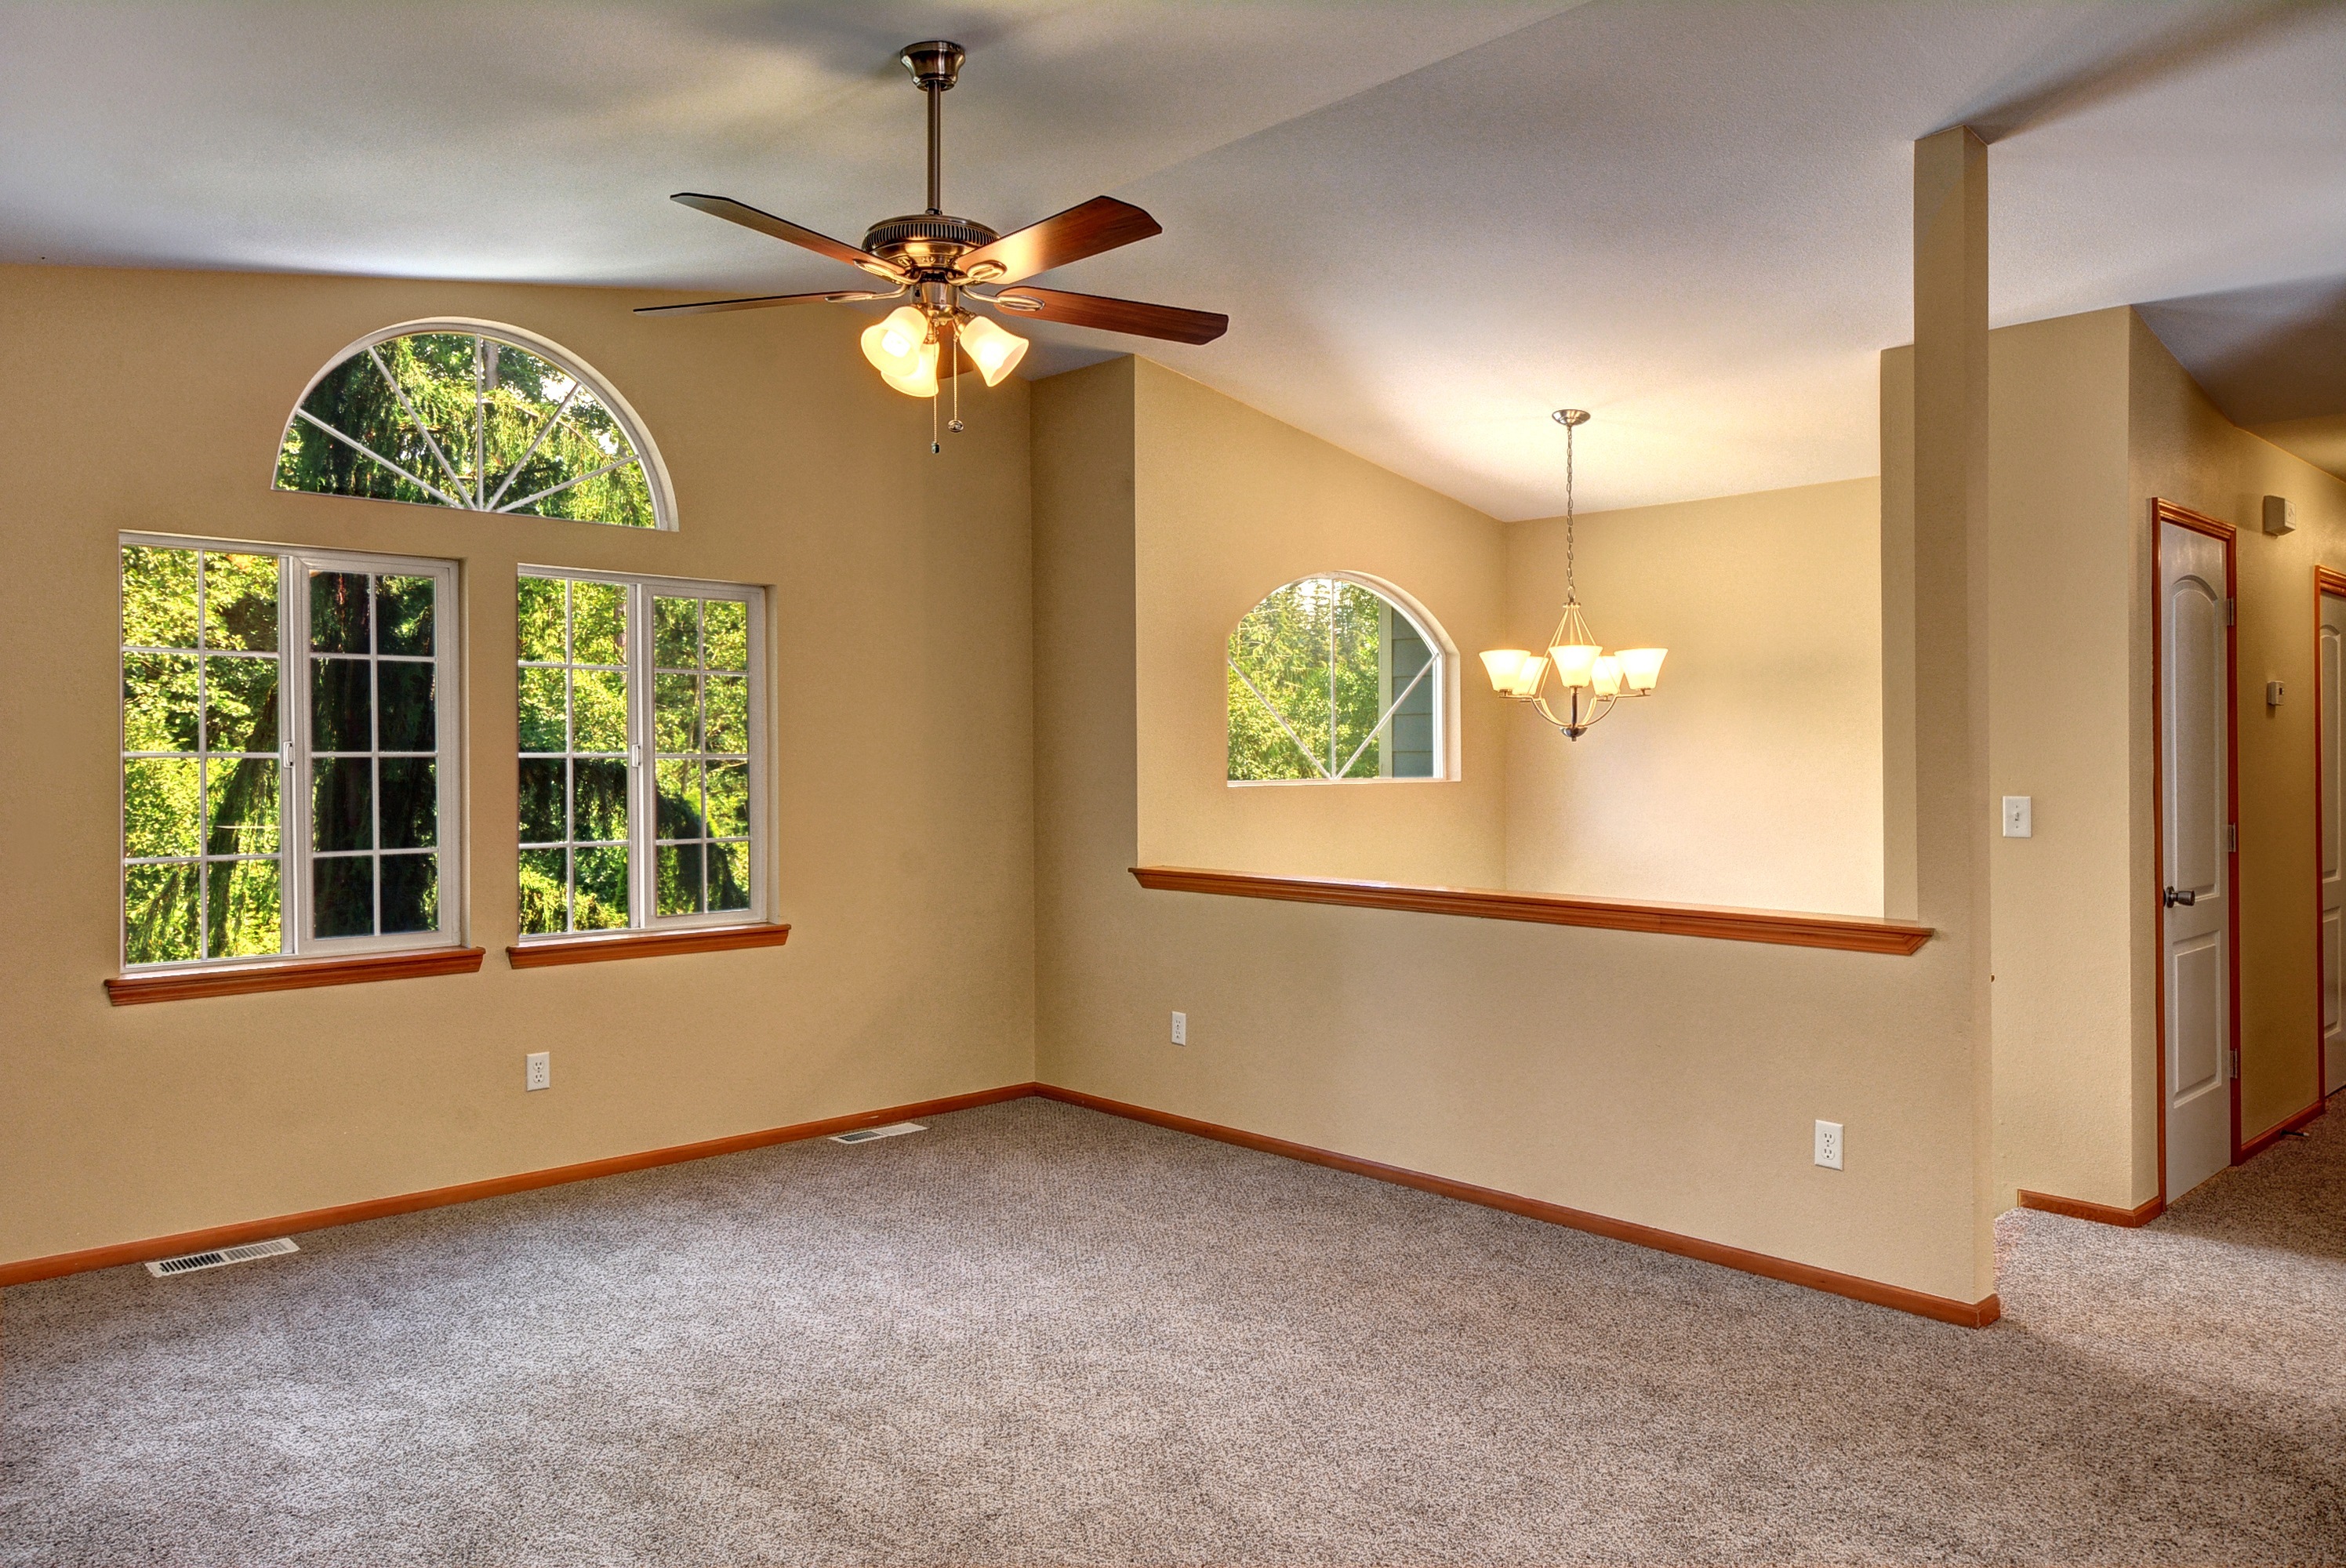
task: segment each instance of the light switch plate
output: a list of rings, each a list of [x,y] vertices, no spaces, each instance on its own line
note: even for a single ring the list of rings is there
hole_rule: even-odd
[[[2003,837],[2025,839],[2033,837],[2033,796],[2004,796],[2002,800]]]

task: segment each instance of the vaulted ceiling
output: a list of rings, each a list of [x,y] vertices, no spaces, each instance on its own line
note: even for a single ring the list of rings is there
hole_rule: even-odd
[[[971,4],[147,3],[0,5],[0,260],[330,271],[779,292],[852,283],[845,270],[666,202],[677,188],[723,192],[852,240],[874,219],[920,208],[922,104],[892,55],[916,37],[956,37],[973,56],[947,106],[946,208],[1006,229],[1104,191],[1148,207],[1167,233],[1039,281],[1229,311],[1229,335],[1194,350],[1039,326],[1031,374],[1136,347],[1253,405],[1503,517],[1561,510],[1558,404],[1594,410],[1580,449],[1583,506],[1629,504],[1844,478],[1875,471],[1875,352],[1908,337],[1908,148],[1914,137],[1960,121],[1993,135],[1994,317],[2000,323],[2136,302],[2229,412],[2251,424],[2346,414],[2335,344],[2346,308],[2346,9],[2330,3],[1761,4],[1752,0],[1590,0],[1583,5],[984,3]],[[721,315],[674,323],[679,334],[727,331]]]

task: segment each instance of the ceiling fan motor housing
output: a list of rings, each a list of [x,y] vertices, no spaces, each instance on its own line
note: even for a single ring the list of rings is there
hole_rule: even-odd
[[[886,219],[870,228],[862,249],[916,275],[954,270],[959,258],[998,239],[996,231],[979,222],[948,215],[923,214]]]

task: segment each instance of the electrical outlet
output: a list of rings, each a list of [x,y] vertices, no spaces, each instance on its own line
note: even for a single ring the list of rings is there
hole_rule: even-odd
[[[1176,1011],[1171,1013],[1170,1040],[1175,1046],[1185,1046],[1188,1043],[1188,1023],[1186,1012]]]
[[[525,1054],[525,1091],[546,1090],[550,1085],[550,1052],[538,1052]]]
[[[1843,1170],[1844,1150],[1844,1136],[1842,1124],[1819,1120],[1814,1123],[1814,1164],[1821,1167],[1835,1170]]]

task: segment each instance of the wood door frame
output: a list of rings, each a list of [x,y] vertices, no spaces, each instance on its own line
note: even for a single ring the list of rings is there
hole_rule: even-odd
[[[2326,1055],[2327,955],[2323,941],[2321,900],[2325,819],[2323,769],[2329,740],[2324,729],[2326,691],[2321,654],[2324,597],[2335,596],[2346,601],[2346,574],[2318,564],[2314,568],[2313,631],[2316,711],[2314,855],[2317,958],[2316,1077],[2315,1106],[2325,1105],[2329,1090]]]
[[[2231,609],[2225,630],[2226,748],[2226,820],[2231,826],[2234,846],[2226,856],[2229,1051],[2239,1052],[2240,1014],[2238,818],[2237,530],[2231,525],[2156,496],[2150,502],[2152,540],[2151,608],[2154,838],[2157,896],[2156,1031],[2158,1195],[2162,1207],[2170,1200],[2167,1175],[2166,970],[2164,745],[2164,624],[2162,525],[2169,523],[2218,540],[2222,545],[2225,573],[2225,597]],[[2240,1161],[2240,1077],[2228,1062],[2229,1112],[2229,1164]]]

